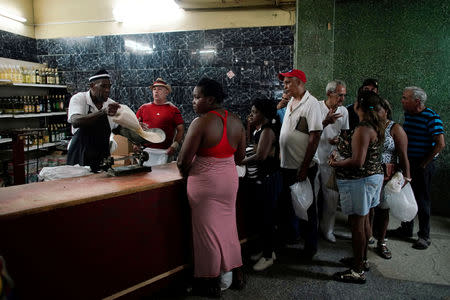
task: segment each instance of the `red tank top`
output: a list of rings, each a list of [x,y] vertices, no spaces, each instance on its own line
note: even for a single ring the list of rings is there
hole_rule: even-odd
[[[213,113],[217,115],[222,119],[223,123],[223,130],[222,137],[219,143],[216,145],[212,147],[208,148],[200,148],[197,153],[200,156],[209,156],[219,158],[224,158],[232,156],[235,153],[236,149],[231,147],[228,140],[227,135],[227,121],[228,111],[225,111],[225,117],[224,117],[217,112],[215,111],[210,111],[210,113]]]

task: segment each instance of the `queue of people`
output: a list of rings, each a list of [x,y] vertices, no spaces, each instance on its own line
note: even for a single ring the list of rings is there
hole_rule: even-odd
[[[336,280],[355,283],[365,283],[365,272],[369,270],[367,250],[373,235],[377,240],[376,253],[387,260],[393,256],[386,244],[386,235],[409,238],[413,236],[413,222],[405,222],[396,230],[388,231],[389,209],[384,198],[383,187],[397,170],[403,174],[405,184],[411,184],[418,204],[419,227],[418,238],[412,246],[416,249],[425,249],[431,244],[430,233],[431,178],[434,172],[434,161],[445,145],[443,125],[439,115],[425,105],[427,97],[423,89],[416,87],[406,87],[401,100],[405,115],[403,127],[391,120],[392,110],[389,102],[378,95],[378,81],[370,78],[365,80],[359,90],[356,100],[346,108],[344,102],[347,93],[346,84],[341,80],[330,81],[325,88],[327,98],[319,102],[306,88],[307,76],[302,70],[295,69],[277,75],[284,88],[283,98],[278,105],[271,99],[258,99],[253,102],[248,120],[254,152],[246,156],[247,138],[244,126],[238,116],[222,107],[222,102],[226,96],[220,83],[208,78],[201,79],[193,90],[193,107],[198,116],[190,125],[178,156],[177,165],[183,177],[187,177],[187,193],[192,215],[195,291],[203,295],[218,297],[230,284],[224,284],[224,276],[232,275],[231,287],[242,289],[245,285],[236,221],[236,199],[239,183],[236,165],[246,165],[252,168],[247,183],[255,196],[254,209],[260,217],[257,226],[260,235],[256,253],[252,257],[254,271],[261,271],[274,264],[278,247],[298,238],[299,229],[306,243],[298,256],[311,261],[318,250],[319,233],[330,243],[335,243],[334,222],[338,206],[348,217],[352,238],[353,256],[340,260],[349,270],[333,274]],[[69,121],[73,126],[74,138],[69,148],[69,164],[78,163],[98,167],[99,161],[109,154],[108,144],[110,133],[120,127],[111,120],[119,105],[108,97],[111,85],[109,73],[102,70],[90,78],[90,91],[72,96],[69,107]],[[178,148],[184,136],[184,123],[179,109],[166,100],[172,87],[159,77],[151,86],[154,102],[141,106],[135,116],[148,128],[156,127],[164,130],[168,139],[161,147],[171,156]],[[312,189],[312,203],[307,210],[307,220],[298,220],[293,209],[290,186],[308,179]],[[100,144],[102,151],[95,151]]]

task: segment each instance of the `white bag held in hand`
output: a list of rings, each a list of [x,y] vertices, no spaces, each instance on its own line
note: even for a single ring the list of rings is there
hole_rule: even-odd
[[[385,198],[392,214],[396,218],[403,222],[407,222],[412,220],[416,216],[418,209],[416,201],[410,184],[408,183],[402,188],[400,192],[393,192],[389,190],[385,190]]]
[[[404,178],[402,173],[400,172],[396,172],[392,177],[386,184],[385,187],[385,191],[387,191],[387,190],[392,193],[399,193],[401,190],[404,182]]]
[[[301,182],[297,182],[290,186],[292,203],[296,216],[304,220],[308,220],[307,211],[311,205],[313,201],[313,194],[312,187],[310,183],[309,178]]]
[[[153,143],[159,143],[163,142],[165,138],[158,134],[154,132],[148,132],[144,131],[140,125],[138,120],[135,114],[128,106],[124,105],[120,105],[120,107],[114,116],[112,116],[112,120],[116,123],[124,127],[134,131],[140,136],[146,140]]]

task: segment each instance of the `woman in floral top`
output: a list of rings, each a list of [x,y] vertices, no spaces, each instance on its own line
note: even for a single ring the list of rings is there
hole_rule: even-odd
[[[352,135],[340,136],[337,148],[338,153],[331,156],[329,162],[330,166],[335,167],[337,183],[339,189],[342,212],[348,215],[352,233],[353,258],[345,258],[340,261],[346,264],[351,264],[351,269],[333,274],[336,280],[355,283],[366,283],[364,271],[368,271],[367,255],[368,241],[372,234],[369,218],[369,210],[378,205],[383,179],[383,170],[380,160],[382,147],[384,139],[384,124],[378,115],[382,99],[372,91],[364,91],[359,94],[354,107],[360,121]]]

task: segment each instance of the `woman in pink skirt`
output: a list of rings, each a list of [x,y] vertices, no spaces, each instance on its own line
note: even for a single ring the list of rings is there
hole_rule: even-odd
[[[238,178],[236,167],[245,156],[245,130],[239,117],[221,107],[225,95],[220,84],[214,80],[202,78],[193,90],[193,109],[200,116],[191,123],[177,161],[178,168],[183,176],[187,177],[187,193],[192,212],[192,220],[194,259],[194,276],[199,284],[193,286],[203,295],[219,297],[221,293],[220,282],[220,274],[233,270],[233,286],[237,288],[243,288],[244,282],[241,269],[242,263],[241,253],[236,224],[236,198],[238,186]]]

